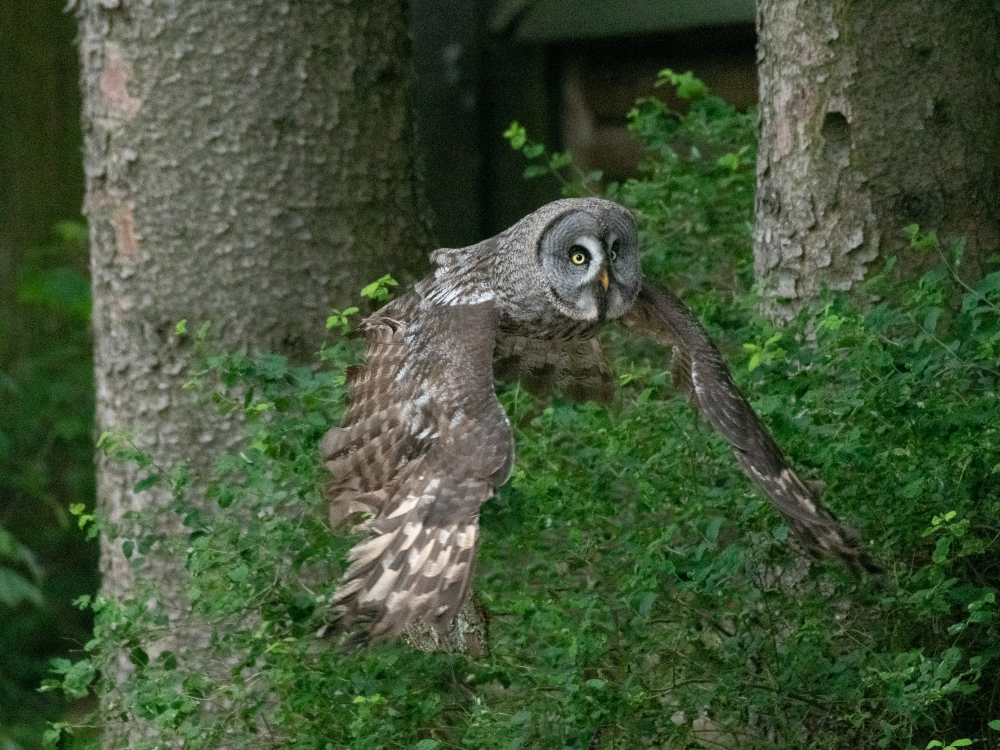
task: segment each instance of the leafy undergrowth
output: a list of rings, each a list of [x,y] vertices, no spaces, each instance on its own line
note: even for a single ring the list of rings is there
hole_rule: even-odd
[[[185,558],[187,597],[212,638],[210,666],[163,647],[170,625],[168,605],[143,590],[128,602],[96,601],[97,629],[87,662],[59,664],[64,688],[81,693],[96,673],[106,715],[141,718],[159,730],[156,742],[136,732],[120,746],[159,747],[182,739],[186,748],[679,748],[924,748],[969,739],[990,747],[1000,727],[1000,635],[995,614],[1000,567],[1000,271],[967,289],[956,275],[962,247],[943,252],[932,236],[910,229],[914,252],[940,252],[942,265],[915,283],[894,283],[890,268],[869,282],[861,308],[845,296],[830,295],[780,331],[754,315],[757,301],[748,288],[753,170],[752,115],[740,115],[694,87],[691,113],[679,118],[654,99],[638,103],[633,127],[651,148],[643,178],[611,189],[612,197],[637,209],[646,250],[645,269],[678,289],[719,341],[741,385],[805,479],[824,480],[826,503],[856,527],[886,570],[882,577],[855,579],[834,562],[810,562],[796,551],[785,525],[738,471],[730,451],[672,391],[666,352],[608,333],[622,387],[614,408],[535,399],[513,384],[500,391],[517,436],[518,459],[510,482],[484,507],[476,589],[491,614],[487,657],[419,653],[398,642],[346,653],[318,637],[351,538],[330,535],[317,486],[323,479],[315,447],[326,427],[337,422],[345,393],[343,367],[358,354],[339,334],[350,310],[330,318],[334,333],[321,368],[290,368],[281,357],[214,356],[196,380],[225,408],[244,412],[250,436],[243,452],[221,459],[207,493],[223,510],[209,511],[188,499],[190,477],[149,465],[150,479],[170,480],[187,534],[118,539],[138,572],[157,553]],[[77,728],[60,725],[49,734],[51,744],[83,742]],[[111,685],[118,653],[130,654],[129,679]],[[105,442],[122,457],[142,460],[120,436]]]
[[[73,221],[58,224],[52,243],[24,251],[18,260],[16,283],[17,299],[9,306],[11,317],[0,321],[3,332],[17,341],[0,364],[0,749],[38,748],[48,722],[71,708],[58,694],[39,695],[37,686],[48,670],[51,657],[77,651],[92,627],[91,614],[72,608],[71,601],[83,592],[97,589],[97,544],[87,544],[66,508],[71,504],[93,503],[93,372],[86,227]]]

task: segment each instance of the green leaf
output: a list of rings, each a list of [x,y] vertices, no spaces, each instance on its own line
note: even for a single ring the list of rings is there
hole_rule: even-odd
[[[82,698],[87,696],[89,691],[88,687],[94,679],[96,675],[93,665],[89,659],[84,659],[73,664],[71,668],[65,673],[65,677],[63,683],[63,690],[69,697],[76,698]]]
[[[46,730],[43,734],[42,739],[42,743],[44,750],[56,750],[58,746],[63,732],[70,725],[65,722],[57,722],[52,724],[50,729]]]
[[[134,647],[129,653],[130,661],[138,667],[144,667],[148,665],[149,661],[149,657],[145,650],[140,647]]]
[[[707,86],[690,71],[680,74],[674,73],[670,68],[659,71],[656,87],[668,84],[675,86],[679,97],[688,100],[696,100],[706,97],[709,92]]]
[[[642,596],[638,609],[639,616],[644,618],[648,613],[659,596],[657,592],[648,592]]]
[[[549,169],[554,172],[556,172],[572,164],[572,158],[568,152],[558,152],[551,155],[549,162]]]
[[[724,521],[722,517],[717,516],[709,521],[705,534],[708,541],[713,543],[717,541],[719,532]]]
[[[65,675],[72,668],[73,664],[70,660],[63,658],[55,658],[50,660],[51,671],[57,674]]]
[[[138,548],[137,548],[140,555],[144,556],[148,555],[154,545],[160,538],[159,536],[150,534],[145,536],[139,540]]]
[[[920,231],[919,225],[914,223],[907,226],[903,230],[909,239],[911,248],[919,250],[928,250],[937,248],[939,244],[936,232],[930,232],[924,235]]]
[[[532,711],[523,708],[512,716],[509,721],[510,724],[525,724],[529,722],[532,716]]]
[[[734,153],[728,153],[718,158],[717,163],[719,166],[730,170],[734,172],[738,170],[740,165],[740,157]]]
[[[151,488],[160,482],[162,475],[158,473],[152,473],[135,484],[132,491],[137,494],[145,491]]]
[[[178,335],[182,335],[186,334],[186,319],[182,319],[176,324],[175,329],[175,333]]]
[[[527,137],[525,128],[514,120],[503,134],[503,137],[508,140],[512,148],[519,151],[524,145]]]
[[[326,327],[328,330],[334,327],[339,327],[346,332],[350,326],[349,317],[360,311],[357,307],[349,307],[342,311],[334,309],[331,313],[327,320]]]
[[[938,539],[932,558],[934,563],[940,564],[946,561],[947,559],[952,539],[950,536],[944,536]]]
[[[388,299],[389,293],[387,287],[393,286],[397,286],[398,282],[392,278],[392,276],[387,274],[364,287],[360,292],[361,296],[371,298],[377,301],[383,301]]]
[[[528,144],[523,147],[522,152],[526,158],[531,159],[541,156],[545,150],[544,146],[540,144]]]
[[[923,327],[928,333],[934,333],[937,328],[937,323],[942,311],[942,308],[932,307],[927,313],[924,320]]]

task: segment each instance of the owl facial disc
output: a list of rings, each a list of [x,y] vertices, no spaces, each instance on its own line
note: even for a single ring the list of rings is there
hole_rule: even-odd
[[[602,322],[622,316],[634,302],[641,282],[636,230],[630,215],[620,206],[608,203],[615,209],[601,212],[600,217],[584,209],[572,210],[555,218],[543,234],[539,247],[539,260],[549,286],[549,297],[559,312],[575,320]]]

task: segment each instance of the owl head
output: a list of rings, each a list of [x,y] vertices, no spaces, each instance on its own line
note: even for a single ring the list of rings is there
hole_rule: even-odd
[[[551,217],[545,224],[537,244],[537,259],[548,286],[548,297],[559,312],[575,320],[602,322],[619,317],[629,310],[635,301],[642,281],[637,230],[633,219],[627,210],[614,202],[594,198],[558,200],[543,208]]]

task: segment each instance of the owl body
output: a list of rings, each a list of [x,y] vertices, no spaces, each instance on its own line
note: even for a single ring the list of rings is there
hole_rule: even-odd
[[[467,596],[478,540],[478,509],[508,477],[515,456],[511,427],[494,391],[494,378],[517,379],[532,390],[555,389],[576,400],[612,401],[613,378],[596,333],[611,320],[674,350],[673,381],[733,447],[739,466],[786,518],[790,527],[810,549],[841,558],[853,568],[873,568],[851,530],[837,521],[798,477],[731,379],[724,362],[698,322],[672,293],[642,278],[636,225],[625,209],[609,201],[591,198],[550,202],[499,235],[466,248],[436,250],[430,257],[437,268],[407,293],[365,320],[360,328],[368,340],[367,365],[350,372],[351,402],[341,427],[329,430],[319,449],[332,478],[322,489],[331,502],[331,524],[353,523],[370,536],[350,551],[348,568],[336,593],[338,630],[353,630],[359,639],[395,636],[418,618],[441,630],[448,628]]]

